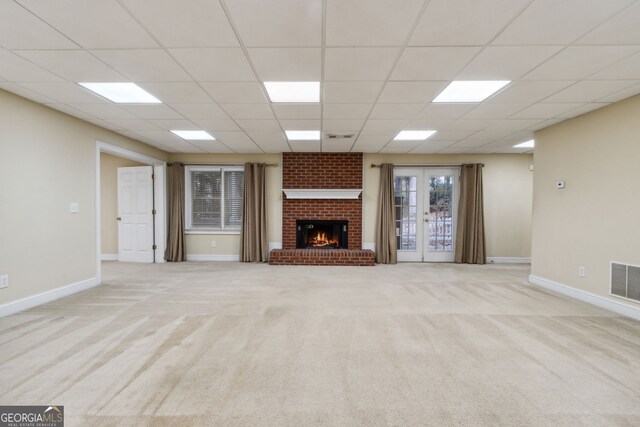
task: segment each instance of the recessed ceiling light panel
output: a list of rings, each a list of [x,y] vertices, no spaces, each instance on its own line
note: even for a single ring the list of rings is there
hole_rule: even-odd
[[[507,85],[511,81],[453,81],[432,101],[435,103],[470,103],[481,102]]]
[[[515,145],[514,148],[534,148],[535,144],[535,142],[532,138],[532,140],[526,141],[522,143]]]
[[[320,82],[264,82],[264,84],[270,99],[274,103],[279,103],[283,102],[288,103],[315,103],[320,102]]]
[[[286,130],[285,132],[288,140],[320,140],[320,131],[316,130],[308,131],[310,130],[300,131],[290,130]]]
[[[396,141],[426,140],[438,131],[432,130],[404,130],[398,133],[394,139]]]
[[[206,131],[198,130],[171,130],[172,133],[178,136],[183,139],[188,140],[215,140],[215,138]]]
[[[134,83],[121,82],[119,83],[80,83],[78,84],[101,96],[113,102],[118,103],[143,104],[155,104],[162,103],[161,101]]]

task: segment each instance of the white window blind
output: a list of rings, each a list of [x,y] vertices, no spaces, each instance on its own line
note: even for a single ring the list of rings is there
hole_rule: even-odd
[[[187,167],[185,181],[185,214],[187,230],[240,230],[242,222],[243,196],[243,190],[244,176],[243,169],[236,167]]]

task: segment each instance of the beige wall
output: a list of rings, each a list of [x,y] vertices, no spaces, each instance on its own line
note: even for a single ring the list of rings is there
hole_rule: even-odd
[[[267,167],[267,177],[268,227],[268,239],[270,243],[281,243],[282,218],[281,214],[282,206],[282,163],[280,154],[172,154],[169,159],[187,164],[202,163],[237,164],[242,164],[246,162],[254,162],[277,163],[278,167]],[[239,256],[240,251],[240,234],[215,234],[188,234],[186,239],[187,253],[193,255]],[[210,245],[213,240],[217,243],[215,249]]]
[[[609,298],[609,276],[610,260],[640,265],[640,186],[640,95],[601,109],[536,132],[532,261],[532,275]],[[554,184],[560,180],[566,181],[566,189],[556,190]],[[586,266],[586,277],[578,277],[578,266]]]
[[[370,167],[370,165],[386,162],[397,164],[442,164],[485,163],[483,172],[485,225],[487,244],[487,257],[530,257],[533,173],[528,169],[533,160],[530,154],[469,155],[387,154],[364,154],[364,196],[363,235],[365,244],[375,242],[375,230],[377,219],[379,176],[380,169]]]
[[[118,228],[117,215],[118,211],[117,194],[117,168],[122,167],[146,166],[144,164],[131,160],[104,153],[100,154],[100,190],[101,202],[100,206],[101,216],[101,254],[118,254]]]
[[[0,305],[95,277],[96,273],[95,173],[95,141],[99,140],[159,158],[166,158],[166,153],[12,94],[0,90],[0,243],[0,274],[10,276],[9,288],[0,290]],[[79,202],[80,213],[69,214],[70,202]]]

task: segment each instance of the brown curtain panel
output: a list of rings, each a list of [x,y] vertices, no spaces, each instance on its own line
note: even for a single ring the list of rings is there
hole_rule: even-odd
[[[167,181],[168,191],[168,228],[167,245],[164,257],[168,262],[179,262],[186,261],[185,228],[184,208],[185,186],[184,165],[179,163],[173,163],[168,166],[168,177]]]
[[[382,264],[397,264],[397,258],[396,221],[395,213],[394,192],[394,181],[393,164],[383,163],[381,167],[379,193],[378,218],[378,223],[376,235],[376,262]]]
[[[484,227],[483,202],[482,164],[463,164],[461,169],[460,186],[460,196],[456,234],[455,263],[481,264],[485,264],[486,260],[486,247]]]
[[[246,163],[244,169],[244,179],[243,212],[241,238],[240,259],[243,262],[267,262],[269,257],[267,234],[266,182],[266,165],[263,163]]]

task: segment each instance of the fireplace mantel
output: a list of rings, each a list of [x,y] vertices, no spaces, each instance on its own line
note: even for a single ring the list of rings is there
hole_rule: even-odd
[[[282,189],[288,199],[357,199],[362,191],[362,189]]]

